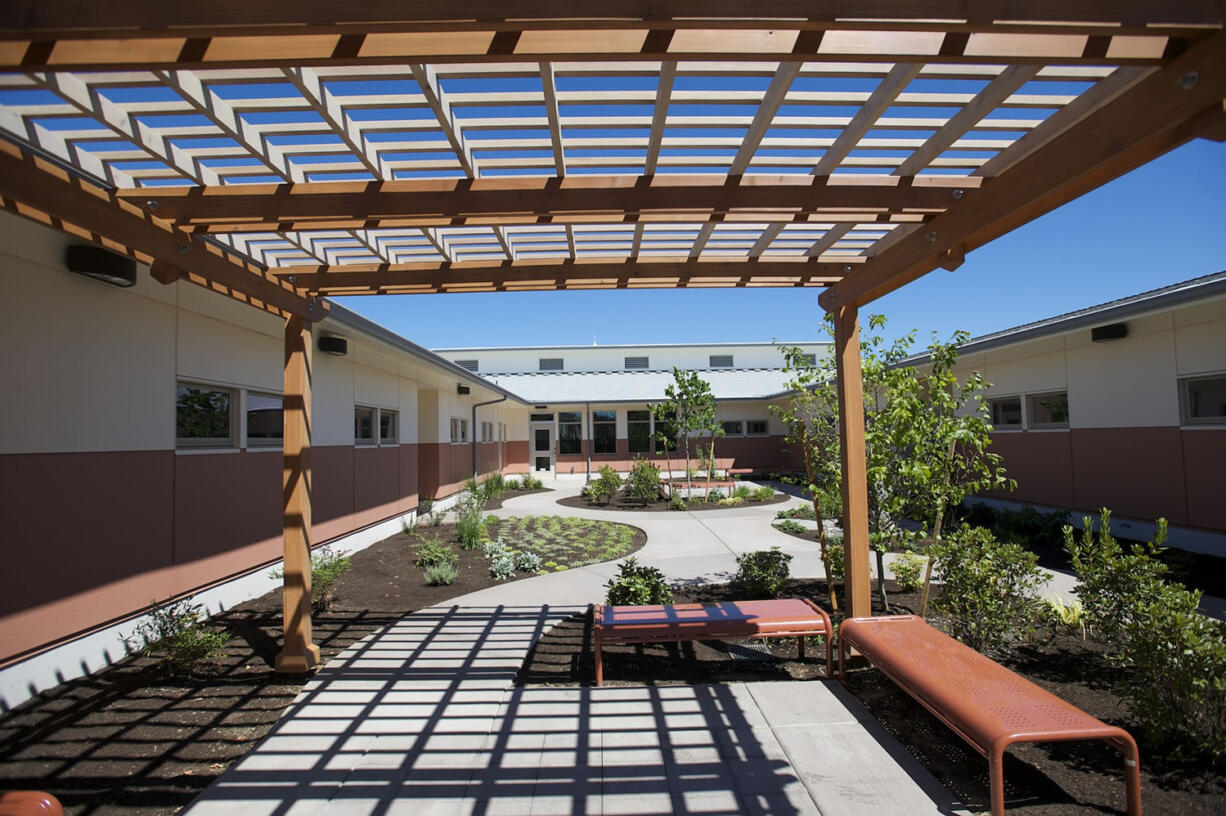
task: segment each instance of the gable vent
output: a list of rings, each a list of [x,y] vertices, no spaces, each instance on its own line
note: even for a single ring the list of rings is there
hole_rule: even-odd
[[[538,363],[540,371],[559,371],[563,370],[563,358],[539,358]]]
[[[709,355],[709,367],[714,368],[729,368],[733,367],[733,355]]]
[[[629,356],[624,358],[624,369],[647,369],[649,366],[649,358],[645,356]]]
[[[479,361],[476,359],[464,359],[460,360],[455,360],[456,364],[472,372],[477,372],[479,369]]]

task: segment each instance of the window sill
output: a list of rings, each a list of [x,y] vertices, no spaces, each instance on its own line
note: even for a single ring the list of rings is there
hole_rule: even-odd
[[[237,454],[243,451],[237,447],[214,447],[200,446],[202,447],[180,448],[175,448],[175,455],[198,455],[221,454]]]
[[[1044,426],[1040,427],[1032,427],[1024,429],[1029,432],[1042,433],[1063,432],[1067,432],[1071,429],[1067,426]]]
[[[1226,430],[1226,420],[1218,422],[1210,423],[1182,424],[1178,427],[1182,430]]]

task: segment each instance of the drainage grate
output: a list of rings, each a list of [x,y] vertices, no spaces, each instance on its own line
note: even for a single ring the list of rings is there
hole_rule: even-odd
[[[776,660],[767,644],[758,642],[747,644],[725,644],[728,655],[732,660],[764,662]]]

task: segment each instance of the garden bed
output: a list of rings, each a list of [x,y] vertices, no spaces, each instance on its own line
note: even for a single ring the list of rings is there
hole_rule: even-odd
[[[543,493],[554,492],[553,488],[538,488],[540,489],[525,490],[521,489],[511,490],[506,490],[500,496],[488,498],[484,501],[484,509],[487,510],[499,509],[503,507],[505,502],[511,499],[522,496]]]
[[[1196,816],[1226,813],[1226,785],[1219,769],[1174,761],[1160,748],[1147,744],[1112,689],[1120,671],[1107,664],[1097,643],[1061,633],[1049,641],[1015,646],[999,658],[1004,665],[1102,720],[1128,728],[1140,741],[1144,812]],[[823,677],[824,655],[819,647],[808,648],[806,660],[797,660],[795,638],[779,639],[743,639],[695,643],[607,646],[605,652],[605,685],[650,685],[805,680]],[[1007,813],[1023,816],[1058,816],[1125,812],[1120,753],[1098,742],[1076,742],[1016,746],[1006,755]],[[866,668],[848,671],[848,688],[885,727],[973,812],[989,810],[987,761],[877,670]],[[538,641],[522,668],[517,682],[527,685],[591,685],[593,678],[589,615],[578,615],[562,622]],[[729,584],[687,588],[676,593],[676,602],[719,602],[737,599]],[[791,581],[783,595],[811,598],[830,609],[825,581]],[[893,613],[909,614],[918,607],[918,595],[901,593],[892,580],[887,582]],[[874,614],[881,613],[874,593]]]
[[[558,500],[557,504],[571,508],[622,511],[651,512],[676,512],[666,497],[645,504],[638,499],[627,495],[625,490],[620,490],[609,503],[591,502],[581,496],[568,496]],[[775,492],[771,499],[759,501],[746,501],[736,504],[721,504],[717,502],[707,502],[700,496],[686,501],[686,510],[693,512],[723,510],[780,504],[788,501],[791,497],[783,493]]]
[[[168,677],[153,658],[128,657],[93,675],[62,684],[0,716],[0,790],[38,789],[58,796],[69,814],[121,814],[125,816],[161,816],[177,812],[263,737],[302,688],[305,678],[275,674],[272,664],[281,647],[281,596],[276,590],[211,618],[208,625],[231,636],[221,655],[189,677]],[[455,544],[455,525],[426,526],[385,539],[351,557],[352,568],[336,581],[334,608],[313,615],[314,638],[325,662],[359,639],[401,619],[406,613],[499,583],[491,578],[481,550],[459,550],[459,578],[449,586],[425,587],[420,569],[411,562],[424,537]],[[501,533],[508,544],[530,535],[543,544],[535,548],[544,560],[571,567],[606,559],[614,546],[622,556],[641,548],[647,539],[643,531],[620,524],[582,520],[586,527],[530,520],[505,519],[490,528],[491,536]]]

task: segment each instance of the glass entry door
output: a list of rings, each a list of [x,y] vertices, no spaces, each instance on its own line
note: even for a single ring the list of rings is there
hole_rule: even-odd
[[[537,471],[553,471],[553,425],[548,425],[533,425],[531,429],[532,445],[531,457],[532,461],[532,470]]]

